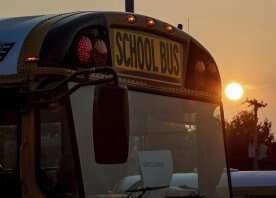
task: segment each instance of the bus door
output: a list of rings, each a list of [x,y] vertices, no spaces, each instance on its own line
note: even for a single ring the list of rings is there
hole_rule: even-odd
[[[72,124],[70,106],[65,100],[63,104],[59,104],[54,107],[50,107],[39,109],[36,116],[39,134],[37,145],[37,151],[39,151],[39,159],[37,179],[41,189],[41,191],[50,197],[66,195],[71,196],[78,197],[80,196],[81,182],[80,172],[78,168],[79,166],[77,150],[74,133],[74,128]]]

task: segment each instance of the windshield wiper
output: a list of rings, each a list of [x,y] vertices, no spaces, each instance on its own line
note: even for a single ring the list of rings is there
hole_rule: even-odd
[[[128,198],[130,198],[133,193],[137,192],[141,192],[141,194],[136,198],[142,198],[145,193],[149,191],[159,190],[161,189],[168,188],[171,186],[156,186],[158,187],[153,187],[139,188],[131,190],[129,190],[125,191],[129,193],[127,197]],[[207,196],[200,195],[196,193],[188,195],[178,195],[170,196],[166,196],[166,198],[177,198],[175,197],[180,198],[203,198]],[[187,187],[188,190],[192,189],[194,188]],[[187,188],[179,187],[182,189],[186,189]]]
[[[203,198],[207,196],[197,195],[198,194],[194,195],[182,195],[176,196],[178,195],[174,196],[166,196],[166,198]]]
[[[133,193],[137,192],[141,192],[141,194],[136,198],[142,198],[142,197],[146,192],[156,190],[167,188],[170,186],[158,186],[156,187],[151,187],[139,188],[131,190],[129,190],[125,191],[129,193],[127,197],[128,198],[130,198]]]

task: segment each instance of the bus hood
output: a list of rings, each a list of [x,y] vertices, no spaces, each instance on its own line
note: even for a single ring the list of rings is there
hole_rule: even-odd
[[[231,174],[232,186],[234,190],[240,188],[246,187],[247,189],[258,190],[258,187],[275,188],[276,186],[276,171],[232,171]],[[174,173],[171,181],[170,186],[185,186],[189,187],[193,189],[198,189],[198,177],[197,173]],[[141,175],[133,175],[135,176],[130,176],[123,178],[118,186],[116,186],[116,190],[120,192],[124,192],[132,188],[136,184],[141,181]],[[223,172],[217,186],[218,189],[224,189],[228,184],[227,173]]]

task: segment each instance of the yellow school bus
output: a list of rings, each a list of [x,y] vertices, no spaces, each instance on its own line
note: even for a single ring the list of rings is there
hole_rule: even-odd
[[[217,65],[208,51],[198,42],[188,34],[172,25],[151,17],[125,12],[74,12],[64,14],[21,17],[4,19],[0,20],[0,189],[1,197],[87,197],[192,197],[223,198],[230,197],[230,182],[225,150],[223,125],[224,121],[221,99],[221,81]],[[198,184],[191,187],[183,181],[174,183],[182,175],[196,174]],[[224,191],[216,190],[222,174],[225,175]],[[118,189],[122,182],[128,187]]]

